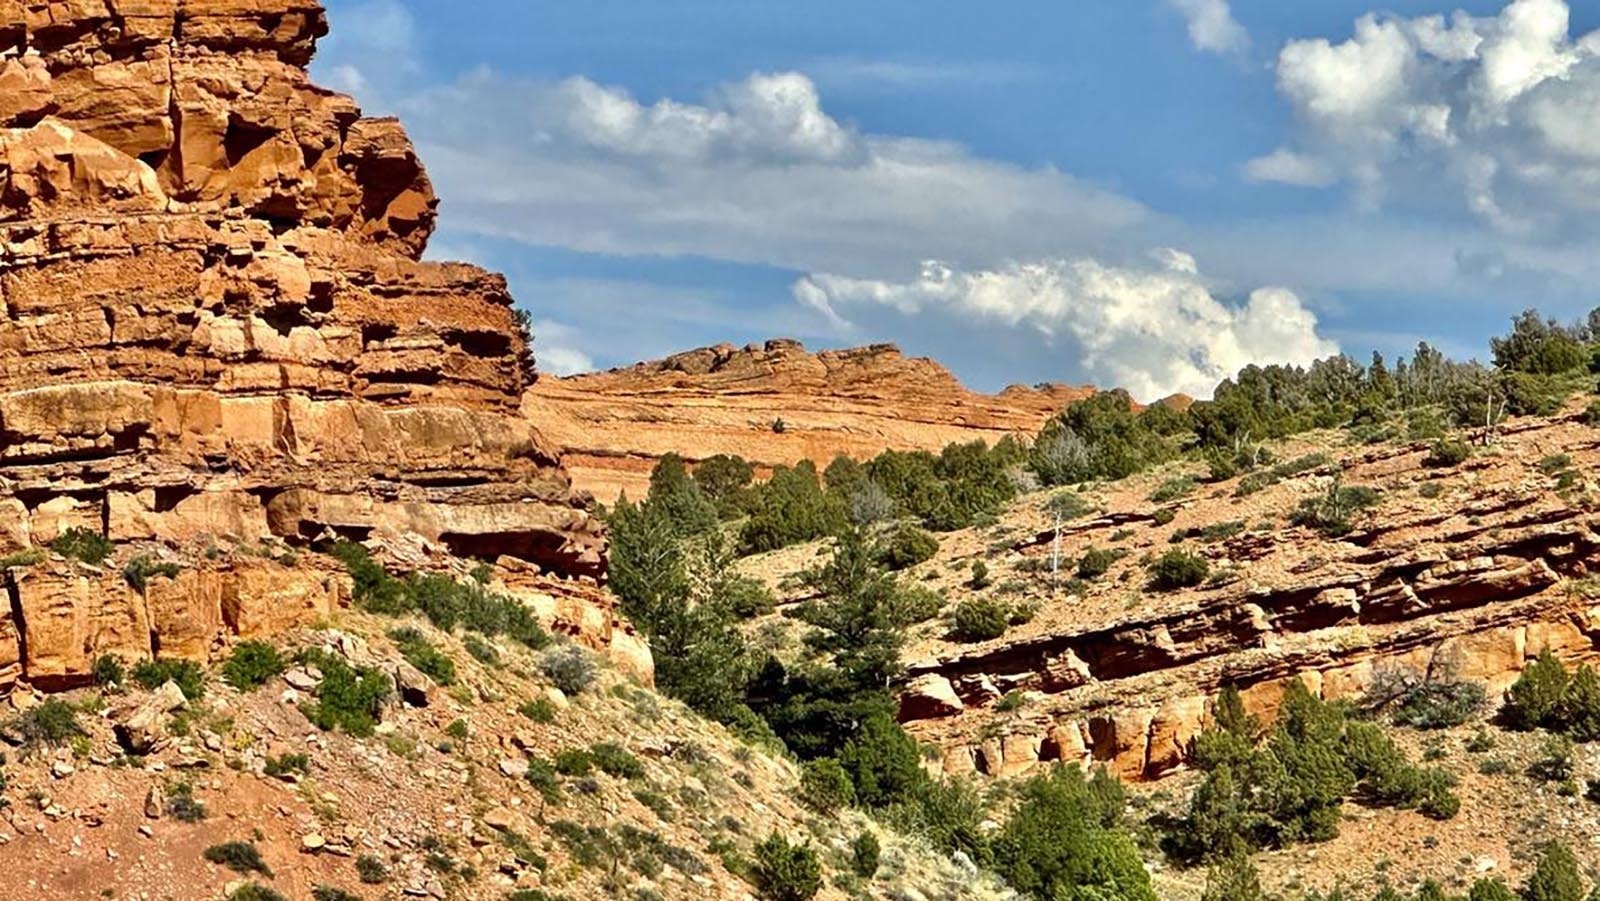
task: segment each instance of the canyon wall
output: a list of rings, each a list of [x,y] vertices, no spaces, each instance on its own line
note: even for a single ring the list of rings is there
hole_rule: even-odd
[[[1070,401],[1091,395],[1094,389],[1049,385],[1033,388],[1014,386],[992,396],[971,391],[939,364],[924,358],[908,358],[890,345],[810,353],[798,341],[774,340],[761,345],[708,347],[627,368],[565,378],[542,377],[526,396],[524,411],[564,453],[576,485],[608,503],[624,491],[637,499],[647,491],[649,473],[661,455],[676,452],[692,463],[721,453],[742,456],[763,472],[809,458],[822,466],[841,453],[863,459],[889,449],[938,451],[950,443],[982,440],[992,443],[1008,435],[1032,436]]]
[[[557,449],[520,411],[522,394],[534,380],[534,360],[502,277],[468,265],[421,262],[438,204],[422,164],[397,121],[364,117],[350,98],[313,86],[305,70],[327,21],[315,0],[0,0],[0,556],[44,545],[73,527],[166,549],[361,539],[409,553],[517,561],[548,577],[602,577],[604,534],[562,467]],[[11,615],[0,631],[17,637],[29,679],[81,671],[83,660],[103,650],[189,652],[220,628],[227,610],[270,619],[287,606],[258,582],[280,568],[194,559],[194,570],[139,591],[57,565],[11,569]],[[338,588],[313,578],[314,596],[295,601],[315,614],[337,603]],[[70,650],[39,656],[57,638]],[[14,664],[0,639],[0,671]]]

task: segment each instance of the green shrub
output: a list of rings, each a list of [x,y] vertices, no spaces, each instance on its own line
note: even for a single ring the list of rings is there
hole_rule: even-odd
[[[595,762],[592,754],[589,750],[580,748],[566,748],[557,752],[554,761],[554,771],[563,776],[575,778],[588,777],[593,771]]]
[[[1508,702],[1504,715],[1510,724],[1520,729],[1532,729],[1552,723],[1559,711],[1570,680],[1565,667],[1547,647],[1535,661],[1527,666],[1509,691]]]
[[[382,704],[389,696],[391,684],[387,676],[375,668],[365,666],[353,668],[339,656],[315,649],[302,655],[303,661],[317,667],[323,673],[323,680],[318,687],[316,700],[301,705],[301,710],[314,725],[326,731],[340,730],[357,737],[370,737],[373,733]]]
[[[332,547],[328,553],[344,565],[353,582],[352,599],[357,606],[377,614],[396,616],[411,612],[415,608],[402,583],[391,577],[383,567],[374,560],[364,546],[351,542],[340,541]]]
[[[1291,524],[1309,527],[1329,537],[1339,537],[1349,533],[1353,529],[1352,518],[1359,513],[1377,504],[1379,497],[1377,491],[1365,486],[1343,486],[1336,479],[1322,496],[1304,499],[1290,517]]]
[[[891,571],[900,571],[932,559],[938,552],[940,545],[938,539],[925,530],[913,526],[901,525],[884,537],[878,546],[876,558],[879,565]]]
[[[1574,747],[1571,738],[1561,733],[1548,736],[1541,749],[1540,756],[1531,763],[1528,769],[1529,776],[1542,781],[1564,783],[1572,778],[1574,766]]]
[[[186,782],[178,782],[168,786],[166,810],[173,818],[185,823],[194,823],[202,821],[207,817],[206,805],[194,796],[192,783]]]
[[[740,535],[740,548],[743,553],[760,553],[834,534],[846,527],[847,515],[842,501],[824,493],[815,465],[807,460],[793,467],[778,467],[757,494],[753,510]]]
[[[534,758],[529,760],[529,770],[527,776],[528,781],[546,804],[555,804],[560,798],[561,792],[556,770],[550,763],[540,759]]]
[[[420,631],[412,627],[404,627],[389,631],[389,636],[405,659],[413,666],[439,684],[447,686],[455,683],[456,671],[454,661],[432,645]]]
[[[103,686],[122,686],[126,684],[127,676],[125,667],[121,659],[112,655],[103,655],[95,659],[92,669],[92,676],[96,685]]]
[[[1077,567],[1077,574],[1080,579],[1092,580],[1104,575],[1116,561],[1123,556],[1119,551],[1089,547],[1079,561]]]
[[[735,518],[743,513],[749,489],[754,479],[754,468],[742,458],[729,455],[716,455],[706,459],[693,468],[693,478],[700,491],[716,508],[720,517],[725,520]]]
[[[323,884],[313,887],[312,896],[313,901],[361,901],[359,896],[337,887]]]
[[[772,613],[776,608],[776,601],[771,592],[765,585],[754,579],[736,575],[724,579],[717,585],[716,600],[738,619],[750,619]]]
[[[1530,875],[1520,894],[1523,901],[1581,901],[1584,897],[1582,881],[1577,861],[1564,845],[1553,842],[1544,847],[1534,870]]]
[[[1268,897],[1261,888],[1257,870],[1249,856],[1241,851],[1237,851],[1212,867],[1207,876],[1206,887],[1201,901],[1267,901]]]
[[[1173,454],[1173,446],[1151,427],[1153,422],[1134,413],[1131,398],[1122,391],[1109,391],[1070,404],[1056,419],[1046,424],[1037,437],[1030,453],[1029,464],[1045,485],[1064,485],[1096,479],[1120,479],[1170,459]]]
[[[286,753],[279,756],[270,756],[266,759],[264,771],[266,775],[276,778],[292,775],[303,775],[309,771],[309,756],[304,753]]]
[[[853,842],[851,848],[851,870],[859,878],[870,880],[875,877],[880,867],[881,855],[881,845],[876,836],[870,831],[862,831]]]
[[[115,544],[99,532],[87,528],[74,526],[62,531],[50,544],[51,551],[64,557],[81,561],[94,566],[101,566],[115,550]]]
[[[1468,895],[1468,901],[1519,901],[1518,895],[1509,888],[1498,878],[1484,878],[1474,883]]]
[[[380,858],[373,854],[368,853],[358,856],[355,863],[359,879],[362,883],[372,885],[384,883],[388,877],[388,868]]]
[[[132,672],[133,679],[146,690],[155,690],[170,681],[176,683],[187,700],[196,700],[204,695],[204,672],[196,662],[185,660],[162,659],[158,660],[146,660],[136,664]]]
[[[1466,744],[1465,749],[1471,754],[1486,753],[1495,747],[1495,740],[1487,729],[1480,727]]]
[[[1600,427],[1600,401],[1594,401],[1587,406],[1581,418],[1583,423],[1591,427]]]
[[[956,606],[950,615],[950,635],[955,640],[965,642],[978,642],[992,640],[1003,636],[1010,626],[1010,611],[1006,606],[991,600],[979,598],[966,600]]]
[[[902,628],[924,622],[937,617],[945,605],[946,599],[942,594],[924,586],[908,586],[899,588],[894,597],[891,614],[895,626]]]
[[[546,652],[541,659],[540,666],[544,674],[556,687],[569,696],[576,696],[593,684],[599,673],[597,665],[586,651],[574,645],[564,645]]]
[[[548,724],[554,722],[558,715],[558,711],[554,703],[544,697],[525,702],[518,707],[519,713],[535,722]]]
[[[800,799],[808,808],[825,815],[831,815],[841,808],[851,806],[855,801],[854,788],[849,776],[836,759],[826,757],[804,763],[801,770],[800,789]]]
[[[1423,466],[1441,468],[1458,466],[1469,458],[1472,452],[1471,446],[1464,441],[1457,439],[1439,439],[1432,446],[1428,455],[1423,462]]]
[[[777,831],[755,846],[751,876],[760,897],[768,901],[809,901],[822,887],[822,868],[814,850],[806,845],[792,845]]]
[[[1013,712],[1020,709],[1026,705],[1026,695],[1021,691],[1014,690],[1003,696],[995,705],[996,712],[1004,713]]]
[[[248,639],[236,645],[222,668],[223,680],[238,690],[247,691],[261,687],[286,670],[286,663],[276,648],[268,643]]]
[[[642,778],[645,772],[642,762],[625,748],[618,744],[610,742],[602,742],[591,746],[590,753],[594,763],[601,771],[615,778],[624,779],[635,779]]]
[[[1444,491],[1444,485],[1438,482],[1428,482],[1418,488],[1418,494],[1425,499],[1436,499],[1442,495]]]
[[[1210,565],[1204,558],[1178,548],[1174,548],[1166,552],[1149,565],[1152,587],[1163,591],[1198,586],[1205,581],[1210,572]]]
[[[987,588],[991,583],[991,579],[987,565],[983,560],[974,560],[971,565],[968,586],[974,590],[981,590]]]
[[[1443,729],[1461,725],[1483,708],[1488,697],[1483,683],[1426,676],[1403,670],[1379,672],[1367,694],[1367,704],[1372,710],[1386,712],[1395,724],[1420,729]]]
[[[49,699],[19,714],[13,722],[13,726],[27,747],[49,746],[59,746],[87,734],[78,721],[76,708],[64,701],[56,699]]]
[[[569,821],[561,820],[550,824],[550,831],[566,846],[574,861],[583,867],[611,869],[619,859],[623,850],[615,838],[605,828],[596,826],[585,826]]]
[[[1085,500],[1081,494],[1072,490],[1061,490],[1052,495],[1045,505],[1046,512],[1060,517],[1062,521],[1067,522],[1080,518],[1094,512],[1094,507]]]
[[[838,752],[837,759],[851,780],[857,803],[870,808],[880,809],[912,797],[927,778],[921,769],[921,754],[916,742],[900,728],[888,711],[881,710],[870,713]]]
[[[44,550],[36,548],[30,548],[0,557],[0,571],[23,567],[31,567],[43,562],[46,557]]]
[[[1198,486],[1194,478],[1186,476],[1169,479],[1164,482],[1149,494],[1148,498],[1151,502],[1164,504],[1184,498],[1193,493]]]
[[[480,581],[460,582],[448,576],[429,574],[414,574],[403,580],[395,578],[373,559],[365,547],[349,542],[340,542],[331,549],[330,554],[343,563],[353,582],[353,599],[360,608],[382,615],[398,616],[417,611],[423,613],[434,626],[446,632],[453,632],[458,626],[488,636],[505,635],[535,650],[543,649],[551,643],[551,637],[535,619],[531,610],[518,600],[489,592]]]
[[[1337,834],[1342,802],[1353,794],[1375,805],[1413,808],[1435,819],[1450,818],[1460,809],[1453,778],[1443,771],[1423,769],[1411,764],[1377,723],[1351,719],[1347,705],[1320,700],[1297,680],[1289,683],[1274,727],[1258,738],[1259,725],[1247,716],[1236,691],[1226,689],[1216,705],[1216,723],[1195,740],[1192,760],[1206,776],[1190,798],[1188,815],[1172,824],[1164,844],[1169,852],[1182,859],[1200,860],[1235,851],[1329,839]]]
[[[213,845],[205,849],[202,856],[209,862],[226,867],[244,875],[259,873],[269,877],[273,874],[261,856],[259,850],[253,843],[236,841]]]
[[[1078,766],[1054,767],[1048,774],[1031,778],[1015,789],[1020,801],[994,842],[995,870],[1015,889],[1036,899],[1098,897],[1137,901],[1157,901],[1135,843],[1117,826],[1123,813],[1121,792],[1087,779]]]
[[[144,592],[152,576],[170,579],[175,578],[181,573],[182,569],[178,564],[170,562],[158,562],[152,555],[144,554],[132,559],[123,569],[124,580],[137,591]]]
[[[481,663],[489,667],[498,668],[501,664],[500,651],[482,637],[476,634],[469,633],[462,638],[463,645],[468,654]]]

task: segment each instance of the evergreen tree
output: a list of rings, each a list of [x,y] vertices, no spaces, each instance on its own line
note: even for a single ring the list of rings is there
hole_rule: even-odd
[[[1256,867],[1246,853],[1236,852],[1211,868],[1202,901],[1267,901],[1267,896],[1261,887]]]
[[[1103,827],[1107,814],[1078,766],[1054,767],[1048,774],[1034,777],[1018,787],[1021,802],[1003,828],[994,845],[996,868],[1013,888],[1040,901],[1066,899],[1107,899],[1111,901],[1158,901],[1136,847],[1124,832]]]
[[[679,536],[688,536],[708,533],[718,528],[719,516],[716,507],[689,474],[683,459],[676,454],[669,453],[661,458],[652,472],[647,504],[658,509]]]
[[[1510,690],[1508,716],[1519,728],[1530,729],[1552,722],[1559,710],[1568,685],[1569,678],[1565,666],[1545,647],[1536,661],[1525,668]]]
[[[1543,850],[1534,871],[1530,875],[1521,893],[1522,901],[1583,901],[1582,881],[1577,861],[1566,847],[1558,843],[1549,843]]]

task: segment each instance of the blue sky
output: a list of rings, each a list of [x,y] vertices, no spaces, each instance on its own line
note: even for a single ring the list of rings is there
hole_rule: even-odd
[[[1594,243],[1600,224],[1600,34],[1600,14],[1548,0],[1444,4],[1195,0],[1012,2],[1002,17],[971,2],[771,3],[760,0],[614,2],[327,0],[334,30],[314,65],[318,79],[406,122],[445,200],[432,257],[463,258],[508,273],[518,300],[535,314],[540,364],[554,371],[616,366],[704,344],[792,335],[820,348],[886,340],[939,359],[978,388],[1051,380],[1122,385],[1149,397],[1180,390],[1198,395],[1244,362],[1303,362],[1329,352],[1404,354],[1422,337],[1458,355],[1476,355],[1513,312],[1533,304],[1570,318],[1598,303]]]

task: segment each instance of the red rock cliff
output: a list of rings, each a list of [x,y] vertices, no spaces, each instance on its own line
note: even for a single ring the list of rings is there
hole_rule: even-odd
[[[1013,387],[993,396],[970,391],[939,364],[924,358],[908,358],[889,344],[812,354],[796,341],[777,340],[740,349],[726,343],[623,369],[559,379],[543,377],[527,395],[524,410],[564,450],[576,484],[608,502],[624,490],[636,498],[647,490],[649,473],[659,456],[673,451],[694,462],[718,454],[737,454],[764,468],[810,459],[824,464],[840,453],[867,458],[887,449],[940,449],[951,442],[981,439],[992,442],[1012,433],[1031,436],[1069,401],[1092,394],[1092,390],[1053,385],[1039,388]]]
[[[598,574],[604,565],[601,532],[572,491],[556,451],[519,412],[520,396],[533,379],[532,362],[502,278],[470,266],[419,262],[435,220],[436,197],[406,135],[394,120],[364,118],[351,99],[311,85],[305,68],[327,23],[315,0],[0,0],[0,524],[0,552],[48,540],[66,525],[87,525],[118,539],[187,540],[198,534],[299,541],[325,535],[418,537],[461,556],[518,556],[561,574]]]

